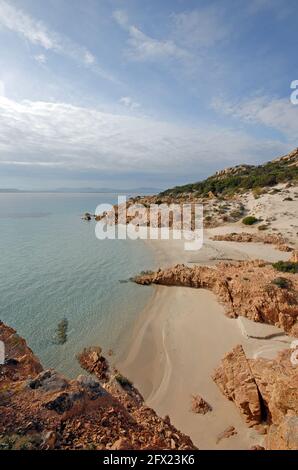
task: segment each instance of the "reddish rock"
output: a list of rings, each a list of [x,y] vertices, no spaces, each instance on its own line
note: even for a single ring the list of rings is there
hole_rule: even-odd
[[[242,346],[238,345],[229,353],[225,356],[221,362],[221,366],[216,370],[212,378],[227,398],[235,403],[241,414],[249,426],[252,426],[261,422],[261,406],[259,398],[259,394],[257,386],[244,352]]]
[[[292,350],[283,350],[274,360],[270,360],[261,358],[246,360],[249,365],[250,373],[246,381],[247,368],[243,366],[243,349],[238,346],[224,358],[221,365],[215,373],[214,378],[220,389],[228,398],[233,400],[247,421],[247,416],[251,416],[251,410],[255,410],[255,394],[248,393],[252,378],[256,385],[263,414],[262,418],[267,422],[263,429],[266,434],[265,444],[267,449],[274,450],[298,450],[298,366],[293,364],[291,360]],[[238,369],[239,376],[235,377]],[[254,423],[250,419],[248,423]],[[246,414],[249,409],[249,415]],[[244,369],[246,372],[243,376]]]
[[[290,252],[294,250],[286,244],[287,240],[280,234],[267,234],[263,236],[256,233],[249,233],[245,232],[237,233],[232,233],[212,236],[214,237],[210,238],[215,241],[227,241],[240,242],[251,243],[249,242],[269,244],[275,245],[276,248],[281,251]]]
[[[267,436],[266,437],[266,446],[267,450],[298,450],[298,415],[294,416],[287,416],[281,421],[279,425],[271,425]]]
[[[146,273],[136,277],[135,282],[143,285],[156,284],[175,286],[183,286],[197,288],[206,288],[212,290],[226,307],[226,314],[233,318],[244,316],[254,321],[278,326],[291,335],[298,337],[298,278],[295,274],[283,273],[283,277],[289,281],[290,289],[283,289],[271,282],[277,278],[277,271],[271,266],[260,260],[229,263],[219,263],[216,267],[198,266],[189,267],[184,265],[179,265],[152,273]]]
[[[200,396],[198,395],[196,395],[192,397],[192,403],[191,408],[192,412],[199,414],[203,414],[203,415],[211,411],[212,411],[212,407]]]
[[[133,450],[134,448],[132,444],[129,440],[124,438],[120,438],[112,445],[111,450]]]
[[[217,438],[216,443],[217,444],[223,439],[229,438],[235,435],[237,435],[237,432],[234,426],[229,426],[229,427],[225,429],[222,433],[219,434]]]
[[[42,367],[38,360],[27,346],[25,340],[17,336],[15,331],[1,323],[0,328],[0,339],[5,342],[7,365],[1,366],[0,383],[0,434],[10,439],[16,449],[20,446],[20,439],[13,438],[17,433],[30,449],[105,449],[109,448],[120,449],[160,449],[169,450],[174,448],[178,450],[195,449],[191,439],[172,426],[169,419],[163,420],[151,409],[144,405],[141,395],[133,387],[126,391],[107,376],[101,383],[103,359],[100,348],[91,348],[83,356],[85,365],[93,370],[96,377],[80,375],[76,380],[69,380],[53,370],[42,371]]]
[[[81,366],[90,373],[94,373],[99,379],[104,381],[108,379],[108,369],[109,371],[108,363],[102,355],[102,351],[100,347],[91,347],[89,348],[85,348],[81,354],[79,354],[77,358]]]

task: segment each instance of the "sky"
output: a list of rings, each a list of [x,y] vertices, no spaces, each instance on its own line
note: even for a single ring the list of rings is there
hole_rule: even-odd
[[[202,179],[217,170],[240,163],[257,164],[287,153],[298,145],[298,106],[291,102],[291,82],[298,80],[297,57],[297,0],[291,0],[104,0],[0,0],[0,188],[47,189],[66,187],[106,187],[119,188],[150,187],[165,188]]]

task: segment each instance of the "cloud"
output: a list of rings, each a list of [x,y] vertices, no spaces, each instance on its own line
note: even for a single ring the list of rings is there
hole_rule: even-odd
[[[130,26],[129,31],[129,38],[128,42],[130,46],[128,53],[129,57],[135,60],[141,61],[152,60],[157,60],[165,58],[169,58],[184,59],[190,58],[190,54],[185,50],[177,46],[174,41],[170,40],[157,40],[150,37],[143,33],[141,30],[134,26]]]
[[[43,54],[37,54],[39,55],[35,55],[34,58],[38,63],[42,65],[46,63],[47,61],[47,59],[45,55]]]
[[[82,46],[72,41],[67,37],[50,30],[47,27],[43,22],[37,20],[21,10],[16,8],[8,3],[4,0],[0,0],[0,25],[18,34],[32,44],[43,48],[47,51],[52,51],[56,53],[70,58],[80,64],[88,67],[104,79],[114,81],[114,78],[107,72],[101,69],[97,63],[95,58],[89,50]]]
[[[210,47],[228,37],[231,31],[227,21],[223,21],[223,16],[220,7],[211,7],[196,9],[191,11],[174,14],[171,16],[173,24],[175,37],[184,44],[189,47],[202,48]]]
[[[128,41],[129,48],[126,54],[127,57],[133,60],[140,61],[154,61],[167,58],[184,59],[190,59],[190,53],[176,45],[174,41],[170,39],[164,40],[158,40],[147,35],[139,28],[129,23],[129,20],[125,12],[121,10],[117,10],[113,13],[113,17],[122,28],[126,30],[129,36]]]
[[[119,101],[122,105],[133,110],[134,109],[136,109],[140,107],[140,103],[139,103],[135,101],[130,97],[128,96],[124,96],[126,97],[122,97]]]
[[[213,101],[212,106],[214,109],[222,113],[243,121],[262,125],[276,130],[282,133],[291,141],[297,141],[298,137],[298,106],[293,105],[290,101],[290,98],[274,98],[263,96],[258,96],[247,100],[235,102],[230,102],[220,98]]]
[[[259,140],[239,131],[208,126],[191,128],[145,118],[106,113],[95,109],[79,107],[64,103],[56,103],[27,101],[17,102],[0,96],[0,164],[12,167],[33,167],[56,168],[66,171],[98,171],[102,173],[109,172],[114,174],[141,173],[171,176],[172,175],[186,176],[191,180],[199,179],[203,170],[213,170],[243,161],[252,162],[273,157],[288,151],[290,147],[278,141]]]
[[[4,82],[0,80],[0,97],[3,96],[5,96],[5,84]]]
[[[125,27],[127,27],[129,22],[127,13],[125,11],[121,10],[117,10],[113,12],[112,16],[120,26]]]

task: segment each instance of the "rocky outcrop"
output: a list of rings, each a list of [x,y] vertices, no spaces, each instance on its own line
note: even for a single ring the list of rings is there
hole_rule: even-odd
[[[69,380],[53,370],[42,370],[41,364],[26,344],[25,340],[19,337],[14,330],[0,323],[0,340],[6,344],[6,364],[0,367],[0,447],[6,449],[132,449],[196,449],[191,440],[171,425],[169,418],[162,419],[151,409],[145,405],[140,395],[131,386],[129,393],[110,376],[108,370],[104,367],[104,381],[100,380],[103,373],[103,359],[99,348],[90,348],[82,354],[82,364],[93,369],[94,376],[80,375],[76,380]]]
[[[222,170],[220,170],[215,173],[215,177],[219,179],[228,177],[229,176],[243,174],[243,172],[246,172],[254,168],[255,168],[255,166],[246,164],[241,164],[233,167],[229,167]]]
[[[5,364],[1,366],[0,373],[0,387],[3,387],[6,382],[14,381],[18,381],[31,376],[33,377],[43,369],[41,364],[37,357],[33,354],[32,350],[28,347],[25,340],[18,335],[14,329],[6,326],[0,321],[0,341],[4,342],[5,346]]]
[[[97,347],[91,347],[89,348],[85,348],[81,354],[79,354],[77,358],[82,368],[86,370],[90,373],[94,373],[100,380],[104,381],[108,380],[109,376],[108,372],[109,370],[108,363],[104,357],[102,356],[102,352],[101,348]]]
[[[226,307],[226,314],[231,317],[244,316],[256,322],[266,323],[277,326],[293,336],[298,337],[298,280],[296,274],[282,273],[288,284],[288,288],[283,288],[273,282],[277,277],[277,271],[271,266],[259,260],[230,263],[219,263],[216,267],[198,266],[189,267],[184,265],[177,265],[171,268],[143,274],[135,277],[135,282],[142,285],[157,284],[173,286],[183,286],[195,288],[206,288],[212,290]]]
[[[206,402],[201,396],[197,395],[196,395],[192,397],[192,404],[191,408],[192,412],[199,414],[203,414],[203,415],[213,410],[209,403]]]
[[[266,424],[262,430],[267,434],[265,440],[266,448],[272,450],[298,450],[298,366],[292,362],[293,350],[282,351],[274,360],[260,358],[256,359],[247,359],[241,346],[237,347],[223,358],[220,365],[212,377],[224,395],[234,402],[246,422],[251,426],[261,423]]]
[[[298,415],[298,366],[292,362],[293,350],[285,350],[280,353],[275,360],[261,359],[253,359],[249,361],[252,372],[261,395],[267,411],[269,422],[279,425],[286,415]]]
[[[298,166],[298,148],[296,148],[288,154],[273,160],[273,162],[283,162],[289,165]]]
[[[228,426],[224,431],[219,434],[217,438],[216,443],[217,445],[222,439],[226,439],[231,437],[237,434],[237,432],[234,426]]]
[[[266,444],[267,450],[298,450],[298,416],[286,416],[281,422],[278,426],[274,425],[274,424],[270,426],[266,440]]]
[[[228,234],[218,235],[211,237],[212,240],[217,241],[224,241],[243,242],[248,243],[252,242],[257,243],[271,244],[275,246],[278,250],[282,251],[289,252],[293,251],[293,249],[287,245],[287,240],[280,234],[269,234],[262,236],[255,233],[249,233],[245,232],[237,233],[233,232]]]
[[[225,396],[230,400],[234,402],[246,422],[250,426],[261,423],[262,415],[261,406],[258,389],[254,378],[251,372],[249,364],[244,352],[242,346],[238,345],[229,353],[223,359],[220,366],[215,372],[213,376],[213,379]]]

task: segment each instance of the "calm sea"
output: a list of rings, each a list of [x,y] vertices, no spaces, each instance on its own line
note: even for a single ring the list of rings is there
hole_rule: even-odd
[[[31,194],[27,193],[5,194],[1,193],[0,198],[0,319],[17,330],[20,335],[26,338],[29,345],[40,358],[45,367],[52,367],[72,377],[81,372],[75,357],[85,346],[98,345],[106,350],[111,349],[118,358],[124,355],[136,318],[152,294],[151,289],[120,281],[125,280],[142,270],[154,267],[153,255],[142,241],[120,240],[98,240],[95,236],[95,222],[84,222],[79,217],[86,211],[93,213],[99,203],[115,203],[118,198],[114,194]],[[63,346],[55,344],[53,338],[58,323],[65,317],[69,320],[68,341]]]

